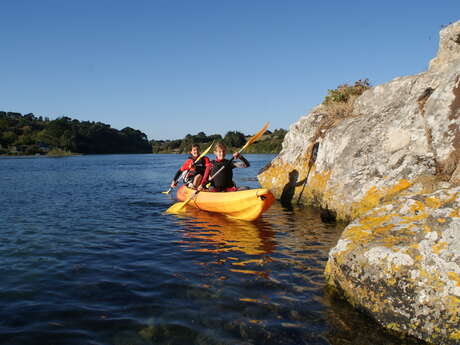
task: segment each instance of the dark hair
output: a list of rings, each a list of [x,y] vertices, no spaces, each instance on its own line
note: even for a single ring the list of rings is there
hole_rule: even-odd
[[[190,150],[191,152],[193,148],[198,148],[196,149],[200,150],[200,146],[197,144],[192,144],[190,148]]]

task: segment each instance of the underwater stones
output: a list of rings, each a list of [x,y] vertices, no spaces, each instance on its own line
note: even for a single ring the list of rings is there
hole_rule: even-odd
[[[386,328],[416,337],[435,344],[460,344],[460,236],[460,186],[431,193],[398,198],[373,209],[347,226],[336,247],[330,251],[326,269],[326,276],[328,283],[342,293],[352,305],[365,312]]]

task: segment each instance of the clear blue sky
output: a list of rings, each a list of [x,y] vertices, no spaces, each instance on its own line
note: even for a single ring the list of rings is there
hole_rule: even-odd
[[[342,83],[368,77],[373,85],[389,81],[398,76],[415,74],[426,70],[429,60],[436,55],[441,26],[460,19],[460,0],[424,1],[374,1],[218,0],[130,0],[28,0],[0,1],[1,26],[0,35],[0,110],[34,114],[51,117],[67,116],[81,120],[100,121],[119,129],[129,126],[143,131],[152,139],[173,139],[203,131],[207,134],[224,134],[229,130],[238,130],[248,134],[254,133],[267,121],[271,121],[271,129],[286,128],[322,100],[328,90]]]

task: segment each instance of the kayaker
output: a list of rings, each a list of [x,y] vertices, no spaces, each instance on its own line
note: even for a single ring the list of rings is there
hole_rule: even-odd
[[[201,154],[199,145],[193,144],[191,147],[190,154],[188,158],[176,173],[171,183],[171,189],[176,187],[181,176],[184,176],[183,180],[185,184],[191,188],[195,188],[199,186],[206,168],[206,166],[210,164],[210,159],[206,156],[202,157],[195,165],[195,161]]]
[[[216,174],[223,166],[224,168],[210,181],[211,185],[208,191],[221,192],[237,191],[238,190],[233,180],[233,168],[246,168],[250,166],[250,164],[241,154],[237,152],[233,154],[234,159],[240,159],[241,161],[236,162],[225,159],[227,149],[224,143],[218,142],[214,147],[214,151],[215,159],[210,162],[207,166],[201,184],[198,188],[198,190],[202,190],[208,182],[208,179]]]

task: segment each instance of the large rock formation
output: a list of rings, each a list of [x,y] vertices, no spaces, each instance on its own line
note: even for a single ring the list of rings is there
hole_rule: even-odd
[[[441,30],[438,56],[431,61],[427,71],[414,76],[402,77],[367,90],[355,100],[352,111],[340,116],[321,104],[291,126],[283,144],[283,150],[258,177],[262,186],[272,189],[277,197],[320,206],[333,212],[340,218],[354,221],[345,229],[340,241],[330,253],[326,269],[327,281],[345,296],[357,308],[364,311],[385,327],[437,344],[460,344],[460,187],[455,187],[460,181],[460,21]]]
[[[329,285],[336,287],[347,299],[350,303],[374,318],[383,326],[397,332],[411,335],[436,344],[460,344],[460,187],[438,191],[432,194],[404,197],[387,203],[370,211],[366,215],[350,224],[345,230],[335,248],[331,250],[326,268],[326,275]]]
[[[293,198],[304,203],[317,205],[335,212],[341,219],[354,219],[381,203],[405,191],[432,191],[433,183],[442,180],[460,180],[460,171],[456,171],[460,146],[460,46],[457,42],[460,31],[460,21],[442,30],[440,52],[428,71],[414,76],[398,78],[386,84],[374,87],[362,94],[355,102],[352,114],[344,117],[330,115],[324,106],[318,106],[291,127],[283,143],[283,150],[259,176],[261,185],[272,190],[278,198]],[[319,144],[316,162],[310,168],[309,164],[312,148],[315,143]],[[307,184],[302,183],[308,174]]]

